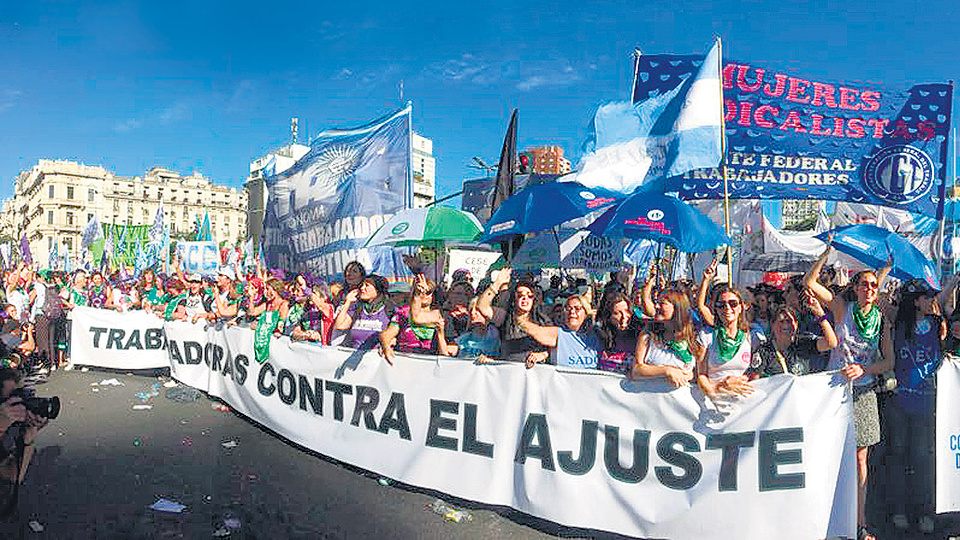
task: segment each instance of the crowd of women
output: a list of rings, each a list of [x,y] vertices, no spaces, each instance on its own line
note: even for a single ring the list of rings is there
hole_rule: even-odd
[[[922,280],[909,281],[894,289],[883,287],[890,268],[859,272],[846,282],[826,264],[830,247],[805,275],[793,276],[781,289],[762,284],[744,292],[716,279],[716,261],[707,267],[699,284],[688,281],[666,282],[654,264],[645,282],[635,285],[631,272],[614,273],[604,285],[554,276],[544,289],[534,275],[515,275],[508,267],[480,280],[476,290],[469,272],[459,269],[445,287],[421,275],[393,284],[354,261],[346,267],[343,282],[329,283],[311,276],[258,271],[246,276],[224,266],[214,278],[180,272],[162,276],[148,269],[136,280],[119,274],[36,272],[26,265],[5,273],[3,343],[13,352],[6,361],[53,370],[69,362],[67,312],[76,306],[149,311],[164,319],[250,326],[259,341],[276,336],[343,347],[377,349],[388,364],[399,362],[396,352],[450,356],[483,363],[520,362],[531,368],[542,362],[570,368],[616,372],[632,378],[660,378],[677,387],[695,385],[717,405],[751,395],[755,379],[776,375],[798,376],[834,369],[852,382],[859,482],[858,517],[861,538],[870,538],[864,513],[868,449],[881,439],[877,392],[889,390],[895,379],[897,392],[883,406],[891,454],[893,499],[899,506],[893,522],[905,530],[914,520],[923,532],[933,530],[932,463],[935,373],[945,355],[956,352],[960,343],[960,314],[943,315],[956,304],[954,290],[936,291]]]

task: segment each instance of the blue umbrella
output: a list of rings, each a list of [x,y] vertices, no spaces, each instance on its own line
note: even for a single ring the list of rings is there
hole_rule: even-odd
[[[634,239],[647,239],[673,246],[680,252],[693,253],[711,250],[723,245],[730,245],[730,238],[711,219],[688,204],[674,197],[653,193],[638,193],[629,197],[600,216],[587,229],[600,236]]]
[[[819,234],[816,238],[825,242],[833,235],[833,247],[872,268],[882,268],[893,256],[893,265],[890,275],[900,280],[923,279],[933,288],[940,290],[939,274],[934,263],[905,238],[896,233],[871,224],[858,224],[839,227]]]
[[[619,194],[600,188],[588,188],[576,182],[559,182],[553,181],[528,186],[503,202],[487,223],[480,241],[486,244],[508,239],[513,236],[546,230],[610,206],[618,200]]]

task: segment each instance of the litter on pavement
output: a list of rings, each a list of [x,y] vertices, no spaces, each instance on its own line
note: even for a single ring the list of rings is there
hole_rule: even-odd
[[[182,513],[186,508],[186,506],[176,502],[163,498],[161,498],[148,507],[152,509],[158,511],[172,513]]]

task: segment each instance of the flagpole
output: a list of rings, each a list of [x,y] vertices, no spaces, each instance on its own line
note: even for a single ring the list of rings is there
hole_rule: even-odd
[[[941,278],[943,277],[944,245],[946,241],[945,234],[946,211],[947,189],[946,182],[951,178],[956,179],[957,139],[956,128],[952,128],[952,154],[950,158],[948,170],[952,172],[952,176],[944,179],[943,191],[941,195],[941,202],[943,209],[939,223],[938,231],[939,243],[937,252],[938,258],[938,271]],[[957,258],[956,253],[952,257]],[[952,93],[952,84],[951,86],[951,95]]]
[[[720,77],[717,79],[720,86],[721,110],[721,127],[720,138],[721,160],[720,164],[724,185],[724,209],[725,231],[732,242],[729,205],[729,184],[727,176],[726,162],[725,157],[726,152],[725,131],[725,121],[723,109],[723,65],[722,42],[721,38],[717,35],[718,60]],[[733,284],[732,246],[728,244],[726,252],[728,283],[731,287]]]

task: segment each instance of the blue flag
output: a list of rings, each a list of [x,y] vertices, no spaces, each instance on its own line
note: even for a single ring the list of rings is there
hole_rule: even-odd
[[[200,229],[198,240],[201,241],[212,241],[211,226],[210,224],[209,215],[205,213]]]
[[[697,68],[684,76],[668,79],[659,90],[633,103],[625,102],[610,103],[599,108],[593,121],[593,136],[584,147],[588,152],[578,165],[576,173],[567,176],[564,180],[574,180],[589,187],[599,187],[626,194],[632,193],[637,187],[652,181],[682,174],[693,169],[716,166],[721,162],[723,112],[720,85],[719,41],[717,41]]]
[[[788,71],[728,61],[722,70],[725,129],[728,150],[723,167],[700,168],[668,179],[664,191],[677,192],[684,199],[723,199],[725,177],[731,198],[764,199],[811,199],[845,201],[886,206],[940,218],[943,214],[952,105],[952,85],[936,83],[904,87],[818,80]],[[670,90],[673,81],[689,76],[708,63],[700,56],[646,55],[637,57],[634,100],[637,104]]]
[[[411,206],[412,186],[410,167],[411,107],[402,110],[364,126],[352,129],[325,131],[312,141],[310,151],[293,166],[279,174],[266,179],[269,194],[265,214],[264,250],[267,266],[291,272],[307,272],[332,278],[341,275],[345,264],[358,259],[367,270],[388,277],[406,275],[400,256],[390,248],[361,248],[367,238],[377,230],[390,215]]]

